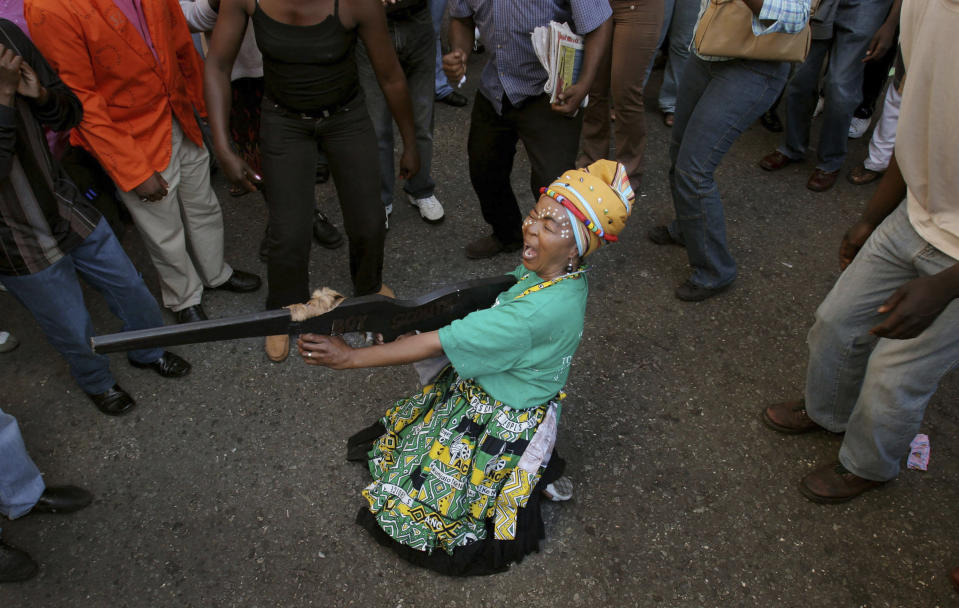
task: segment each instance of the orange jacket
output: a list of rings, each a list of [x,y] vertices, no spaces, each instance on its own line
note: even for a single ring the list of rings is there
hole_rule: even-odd
[[[36,45],[82,102],[84,113],[82,123],[71,133],[71,143],[89,149],[121,190],[131,191],[155,173],[167,168],[171,158],[172,112],[188,138],[198,145],[202,145],[202,135],[194,115],[194,107],[205,115],[202,78],[202,61],[195,49],[177,0],[142,0],[143,9],[159,64],[139,32],[112,0],[25,0],[25,15]]]

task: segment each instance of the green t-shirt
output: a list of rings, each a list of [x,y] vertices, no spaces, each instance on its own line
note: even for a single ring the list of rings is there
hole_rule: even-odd
[[[528,271],[521,265],[512,274],[520,279],[513,287],[499,295],[491,308],[477,311],[440,329],[439,336],[444,351],[461,377],[472,379],[494,398],[514,408],[521,409],[536,407],[551,400],[566,383],[572,358],[581,340],[588,287],[585,276],[563,280],[518,299],[516,297],[528,288],[543,282],[536,274]]]

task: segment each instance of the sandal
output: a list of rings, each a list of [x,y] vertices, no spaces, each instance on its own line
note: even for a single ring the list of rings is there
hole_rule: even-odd
[[[556,502],[569,501],[573,495],[573,483],[568,477],[562,476],[546,486],[542,492],[543,496],[549,500]]]
[[[870,170],[862,164],[850,170],[847,176],[847,180],[854,185],[865,185],[873,182],[879,179],[883,174],[883,172]]]
[[[250,191],[245,188],[241,186],[235,185],[231,185],[229,188],[229,193],[231,197],[238,198],[244,196],[250,192]]]

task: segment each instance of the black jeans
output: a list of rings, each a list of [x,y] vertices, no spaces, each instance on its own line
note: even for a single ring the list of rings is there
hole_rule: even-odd
[[[345,231],[349,239],[350,270],[355,296],[375,293],[381,286],[385,237],[384,210],[379,198],[380,173],[376,137],[361,94],[327,117],[306,117],[283,108],[267,97],[263,99],[260,134],[265,196],[269,208],[268,251],[268,285],[267,308],[272,309],[308,300],[310,291],[308,266],[311,245],[314,202],[314,187],[318,147],[326,154],[343,215]]]
[[[539,196],[539,189],[548,185],[565,171],[574,167],[582,123],[582,112],[570,118],[553,111],[545,94],[525,100],[520,107],[512,106],[504,96],[502,114],[497,114],[491,102],[478,92],[475,97],[468,140],[468,150],[470,178],[480,203],[484,220],[492,226],[494,235],[503,243],[512,243],[522,240],[521,224],[522,218],[510,181],[517,141],[522,141],[531,164],[530,187],[535,201]]]

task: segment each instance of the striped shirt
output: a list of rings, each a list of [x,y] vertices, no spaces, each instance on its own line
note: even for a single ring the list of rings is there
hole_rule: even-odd
[[[62,82],[29,39],[10,21],[0,19],[0,43],[17,51],[37,74],[40,82],[48,91],[48,100],[41,106],[16,94],[13,106],[0,105],[0,275],[24,275],[36,273],[55,263],[77,246],[93,231],[101,215],[81,195],[51,154],[41,124],[56,130],[68,129],[79,123],[83,109],[76,96]]]
[[[541,95],[548,75],[533,50],[531,35],[535,27],[548,25],[550,21],[567,22],[576,33],[584,36],[602,25],[613,14],[608,0],[450,0],[450,13],[453,18],[472,18],[490,55],[481,75],[480,91],[493,105],[497,113],[501,113],[504,93],[512,105],[517,106],[529,98]]]
[[[782,33],[793,34],[801,32],[809,22],[811,0],[765,0],[758,16],[754,14],[752,18],[752,30],[754,35],[758,36],[775,33]],[[728,57],[705,56],[697,52],[695,48],[695,42],[691,42],[691,49],[698,57],[706,61],[720,61],[732,59]],[[710,0],[701,0],[701,6],[695,29],[699,27],[699,21],[709,4]]]

